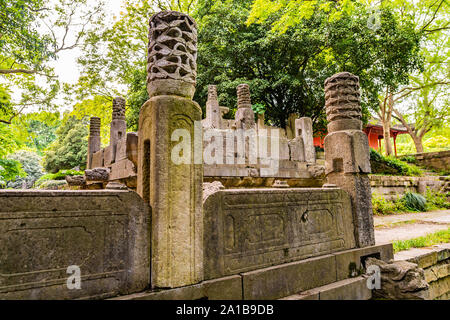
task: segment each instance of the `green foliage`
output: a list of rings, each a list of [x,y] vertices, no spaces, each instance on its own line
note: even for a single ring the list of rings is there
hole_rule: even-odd
[[[57,190],[61,189],[68,184],[67,183],[65,180],[47,180],[37,186],[38,189],[51,190]]]
[[[433,210],[446,209],[450,209],[450,203],[448,199],[450,196],[449,192],[447,194],[434,191],[433,191],[428,188],[426,192],[425,197],[427,205],[427,210],[429,211]]]
[[[415,164],[416,162],[417,164],[417,161],[415,157],[413,156],[403,156],[399,158],[399,160],[409,163]]]
[[[435,127],[427,133],[425,135],[422,140],[423,144],[424,152],[436,152],[449,150],[450,146],[450,128],[447,122]],[[397,146],[398,154],[414,154],[417,152],[413,141],[410,136],[405,134],[406,135],[399,135],[397,138]]]
[[[427,210],[427,205],[425,197],[419,194],[410,192],[407,192],[402,198],[401,200],[409,210],[415,211],[422,212]]]
[[[26,176],[19,175],[10,181],[7,182],[7,187],[17,189],[25,188],[27,189],[32,187],[35,181],[43,175],[42,168],[40,164],[41,158],[36,152],[28,150],[20,150],[8,156],[8,159],[18,161],[21,165],[21,167],[26,174]]]
[[[111,121],[112,117],[112,99],[101,96],[96,96],[91,99],[86,99],[79,103],[75,104],[71,113],[70,114],[80,120],[87,119],[87,120],[92,117],[100,117],[101,121],[101,128],[100,132],[101,138],[102,143],[105,145],[109,144],[110,126]]]
[[[103,0],[92,1],[82,0],[56,0],[52,1],[34,0],[0,0],[0,82],[15,93],[9,101],[9,109],[5,117],[4,103],[0,106],[0,120],[9,123],[30,106],[46,108],[55,108],[54,100],[60,89],[59,79],[55,75],[53,63],[58,57],[60,53],[78,47],[83,39],[92,19],[102,12]],[[0,89],[0,96],[4,91]]]
[[[26,173],[22,170],[20,162],[13,160],[4,159],[0,159],[0,189],[2,189],[6,187],[8,181],[14,181],[18,177],[22,177],[26,176]]]
[[[376,150],[372,149],[370,151],[370,159],[372,171],[373,174],[397,175],[406,176],[422,176],[422,171],[418,167],[409,164],[394,157],[390,156],[384,156],[379,153]]]
[[[399,200],[400,199],[394,200],[387,200],[383,197],[382,196],[378,196],[374,194],[373,196],[372,194],[372,206],[374,215],[389,215],[393,214],[406,212],[411,211],[406,207],[404,202]]]
[[[427,247],[442,243],[450,243],[450,227],[449,229],[436,232],[425,236],[412,239],[408,240],[402,240],[394,241],[393,244],[394,251],[395,253],[400,251],[407,250],[411,248],[416,248]]]
[[[42,176],[36,181],[35,185],[36,187],[40,187],[44,182],[50,181],[65,180],[66,175],[67,176],[73,176],[84,175],[84,172],[80,171],[72,170],[61,170],[55,173],[49,173]]]
[[[55,173],[60,170],[65,169],[70,169],[78,166],[82,168],[86,167],[87,151],[88,125],[87,121],[80,120],[73,116],[66,116],[61,125],[56,132],[58,138],[51,144],[47,150],[43,161],[44,167],[47,172]]]

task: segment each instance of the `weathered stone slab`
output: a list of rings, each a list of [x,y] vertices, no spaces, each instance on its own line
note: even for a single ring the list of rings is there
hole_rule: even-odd
[[[109,168],[99,167],[101,168],[97,168],[89,169],[85,170],[85,175],[86,181],[101,181],[106,182],[109,180],[110,170]]]
[[[137,169],[134,164],[130,160],[126,159],[123,159],[111,165],[111,172],[109,176],[109,180],[113,180],[126,179],[137,176]]]
[[[304,117],[295,120],[295,136],[301,138],[303,143],[304,153],[304,158],[306,162],[311,163],[315,163],[316,156],[315,155],[315,150],[313,140],[313,136],[312,119],[308,117]]]
[[[125,191],[0,191],[0,299],[84,299],[104,298],[141,291],[148,287],[150,279],[149,249],[149,208],[136,193]],[[81,273],[81,289],[69,290],[66,284],[69,276],[67,272],[68,266],[79,266]]]
[[[137,167],[137,163],[138,151],[137,152],[138,144],[138,137],[137,133],[133,132],[129,132],[126,136],[121,139],[117,142],[116,147],[115,162],[122,160],[127,159],[133,162]]]
[[[347,250],[341,252],[337,252],[333,254],[336,258],[337,281],[342,280],[350,277],[354,277],[358,276],[364,272],[364,268],[363,264],[364,260],[368,257],[374,257],[384,261],[388,261],[393,259],[393,249],[392,244],[386,244],[382,245],[379,245],[362,248]]]
[[[367,278],[363,276],[358,276],[360,277],[347,279],[332,283],[327,285],[302,292],[301,293],[286,297],[279,300],[369,300],[372,296],[372,291],[367,286]]]
[[[111,166],[111,164],[113,164],[115,160],[115,145],[111,145],[103,149],[104,153],[104,166],[108,166],[107,167]]]
[[[325,255],[320,257],[289,263],[267,268],[249,272],[242,274],[243,280],[244,300],[276,299],[288,296],[303,291],[329,284],[336,281],[336,265],[334,256],[330,255]]]
[[[104,161],[103,150],[104,149],[100,150],[99,151],[92,154],[92,161],[90,167],[91,168],[103,167],[104,165]]]
[[[216,300],[242,300],[242,281],[241,276],[231,276],[202,282],[198,284],[172,289],[151,291],[115,298],[113,300],[197,300],[201,299]]]
[[[247,189],[221,190],[208,197],[204,203],[204,265],[205,279],[210,279],[252,270],[260,268],[326,254],[355,247],[352,219],[349,196],[343,191],[336,188],[325,189]]]

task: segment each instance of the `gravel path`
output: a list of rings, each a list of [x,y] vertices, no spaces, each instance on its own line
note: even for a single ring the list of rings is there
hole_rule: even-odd
[[[450,210],[443,210],[439,211],[422,213],[415,213],[386,216],[375,216],[374,219],[376,244],[388,243],[397,240],[405,240],[420,237],[440,230],[444,230],[450,228]]]

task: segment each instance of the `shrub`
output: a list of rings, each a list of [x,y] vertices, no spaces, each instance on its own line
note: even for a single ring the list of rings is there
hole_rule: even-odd
[[[40,189],[49,190],[57,190],[61,189],[68,184],[67,183],[67,182],[63,180],[48,180],[46,181],[45,181],[41,184],[40,184],[38,188]]]
[[[417,162],[416,158],[413,156],[403,156],[399,158],[400,160],[405,162],[410,163],[416,164]]]
[[[382,155],[372,148],[370,151],[370,160],[372,169],[372,173],[377,174],[393,175],[412,176],[421,176],[422,172],[419,168],[414,165],[411,165],[394,157],[390,156],[386,157]]]
[[[36,180],[43,175],[42,168],[40,164],[41,158],[37,153],[33,151],[23,150],[18,151],[9,155],[7,159],[17,161],[21,164],[21,167],[26,174],[26,176],[22,175],[16,176],[16,178],[7,182],[7,187],[10,188],[19,189],[24,187],[27,188],[31,188]]]
[[[406,212],[410,210],[405,206],[405,205],[403,201],[396,199],[398,200],[387,200],[383,197],[382,197],[374,195],[372,197],[372,201],[373,213],[376,215],[390,215],[392,214]]]
[[[415,193],[409,192],[405,194],[401,200],[402,201],[404,202],[405,206],[411,210],[416,211],[421,211],[419,212],[425,211],[427,210],[426,199],[422,195]]]
[[[450,202],[446,199],[448,199],[449,194],[441,193],[433,191],[429,189],[427,189],[425,196],[425,198],[427,202],[427,209],[429,210],[446,209],[450,209]]]
[[[51,181],[58,181],[65,180],[65,177],[69,175],[71,176],[84,175],[84,172],[80,171],[72,170],[60,170],[59,172],[55,173],[49,173],[44,175],[37,180],[35,185],[36,187],[40,187],[44,182]]]

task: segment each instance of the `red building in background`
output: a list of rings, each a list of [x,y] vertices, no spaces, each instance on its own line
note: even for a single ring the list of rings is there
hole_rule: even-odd
[[[369,143],[369,147],[379,151],[381,147],[383,136],[383,129],[382,125],[377,123],[373,124],[374,123],[368,123],[362,130],[367,134]],[[393,137],[395,154],[397,157],[396,139],[398,135],[408,133],[405,127],[398,125],[391,127],[390,134]],[[324,140],[326,134],[321,135],[323,136],[318,135],[314,137],[314,146],[318,147],[323,148],[323,144]]]

